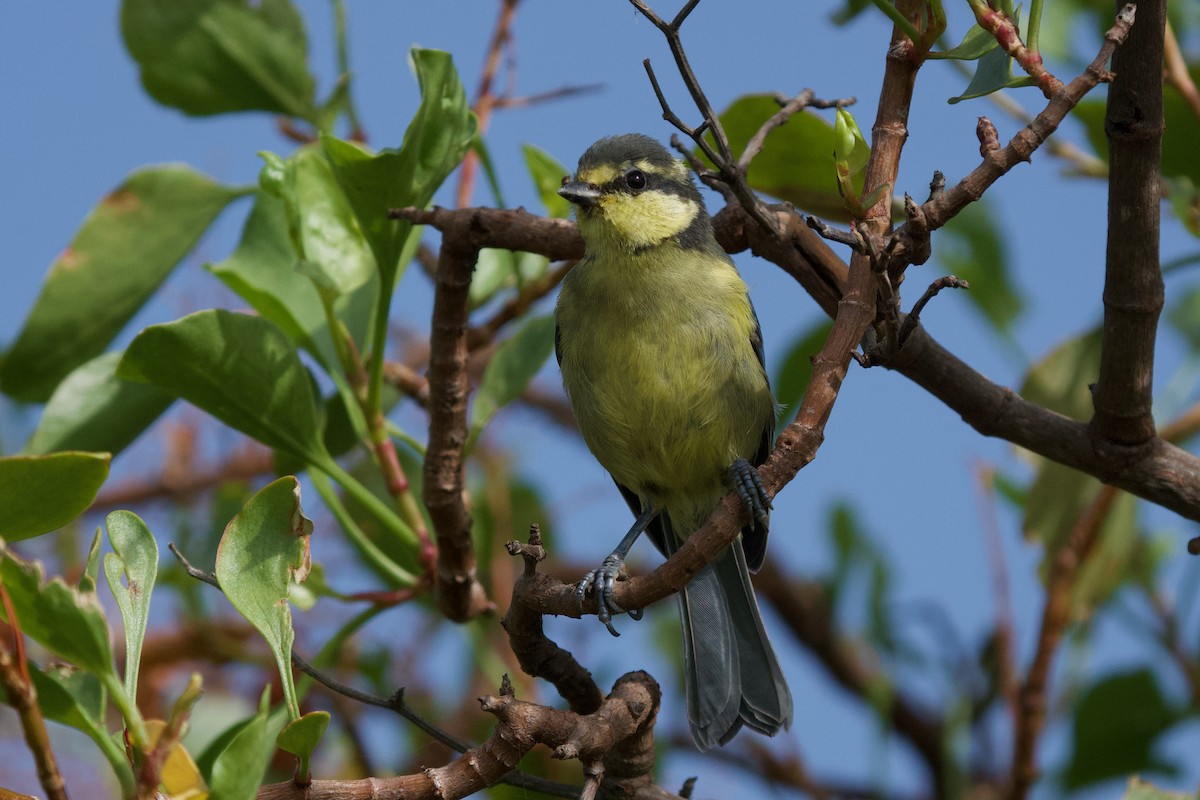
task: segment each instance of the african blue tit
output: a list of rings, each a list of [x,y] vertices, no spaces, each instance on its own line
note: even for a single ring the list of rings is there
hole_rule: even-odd
[[[744,725],[770,736],[789,726],[793,715],[790,691],[765,632],[749,576],[764,562],[770,501],[753,466],[764,462],[772,445],[776,407],[765,372],[761,332],[744,283],[731,260],[715,240],[704,202],[686,165],[649,136],[630,134],[600,139],[582,155],[574,178],[566,178],[559,194],[574,204],[586,255],[565,277],[556,307],[556,351],[565,387],[587,446],[612,477],[638,519],[603,565],[579,583],[579,595],[595,590],[602,620],[611,627],[613,581],[623,572],[626,553],[644,529],[662,554],[670,557],[690,534],[702,527],[724,495],[735,489],[756,518],[717,560],[698,574],[678,596],[683,629],[686,696],[690,728],[699,749],[726,743]]]

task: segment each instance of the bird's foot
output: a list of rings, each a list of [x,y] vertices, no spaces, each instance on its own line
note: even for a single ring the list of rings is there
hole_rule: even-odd
[[[607,556],[599,568],[590,572],[576,584],[575,593],[581,612],[585,596],[590,589],[595,593],[598,610],[598,618],[614,637],[619,635],[612,623],[612,614],[628,613],[632,619],[639,620],[642,616],[642,610],[633,610],[627,611],[617,604],[613,595],[616,581],[628,578],[624,562],[620,554],[614,553]]]
[[[735,490],[743,504],[760,524],[767,525],[772,502],[763,484],[757,469],[744,459],[738,459],[730,466],[730,472]]]

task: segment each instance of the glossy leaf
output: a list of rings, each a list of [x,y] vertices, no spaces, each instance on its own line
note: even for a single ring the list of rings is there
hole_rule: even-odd
[[[461,160],[469,148],[476,129],[476,122],[449,54],[441,51],[414,48],[410,53],[421,91],[421,104],[409,125],[400,149],[385,149],[372,156],[357,144],[322,135],[321,144],[332,165],[335,177],[349,201],[375,255],[385,293],[389,293],[400,267],[399,258],[411,229],[409,223],[387,219],[388,208],[411,206],[423,207],[429,203],[435,191]]]
[[[0,550],[0,578],[10,598],[21,628],[27,636],[57,656],[95,674],[108,686],[121,687],[115,671],[108,629],[103,610],[94,594],[81,592],[58,577],[46,581],[42,564],[21,559],[10,550]],[[0,617],[8,618],[0,605]]]
[[[833,125],[813,112],[805,111],[791,117],[787,123],[775,129],[766,137],[763,149],[751,162],[746,177],[754,189],[792,203],[799,208],[835,220],[849,220],[848,215],[838,190],[834,154],[835,145]],[[735,155],[740,155],[763,123],[780,109],[772,95],[744,95],[719,115]],[[860,177],[855,184],[855,192],[861,192],[862,185]]]
[[[562,179],[572,172],[545,151],[531,144],[523,144],[522,149],[524,159],[535,189],[545,208],[547,216],[564,219],[570,217],[570,203],[558,194],[558,190],[562,185]]]
[[[139,169],[93,210],[69,245],[51,266],[41,291],[16,340],[0,365],[0,390],[22,401],[44,402],[63,379],[77,367],[99,355],[190,250],[221,210],[242,191],[218,184],[186,166],[172,165]]]
[[[294,638],[290,607],[287,601],[290,583],[302,583],[311,567],[309,540],[314,525],[304,516],[300,503],[300,485],[294,477],[286,476],[273,482],[253,496],[226,528],[218,549],[215,572],[223,592],[234,606],[265,638],[276,659],[292,718],[299,716],[291,670],[291,649]]]
[[[261,695],[258,713],[234,732],[227,744],[213,760],[209,776],[210,800],[254,800],[275,749],[274,743],[275,735],[269,713],[269,700],[270,690],[268,686]]]
[[[935,256],[946,271],[969,282],[972,290],[961,295],[971,302],[999,332],[1007,334],[1023,310],[1024,300],[1013,280],[1007,244],[995,217],[996,211],[986,199],[968,205],[943,228],[938,245],[934,250]]]
[[[308,776],[310,772],[309,764],[312,754],[329,724],[332,715],[325,711],[313,711],[293,720],[280,731],[276,741],[280,749],[298,756],[300,763],[297,773],[301,776]]]
[[[998,43],[992,34],[975,24],[968,30],[960,44],[950,50],[941,52],[931,52],[928,57],[936,59],[976,60],[998,47]]]
[[[9,541],[17,541],[53,531],[70,522],[88,508],[107,477],[111,458],[110,454],[69,451],[47,455],[0,457],[0,537]]]
[[[216,309],[196,313],[170,323],[148,327],[137,336],[129,346],[117,371],[120,377],[152,383],[191,402],[228,425],[276,449],[284,450],[311,463],[326,463],[329,459],[321,440],[319,415],[310,376],[299,358],[296,348],[277,326],[263,318]]]
[[[259,314],[275,323],[299,346],[309,351],[328,369],[337,361],[320,296],[311,279],[296,269],[298,257],[289,233],[283,201],[268,192],[259,191],[245,224],[238,246],[230,256],[221,262],[207,265],[208,269],[254,308]],[[377,280],[373,275],[368,282],[334,303],[335,311],[357,341],[363,342],[378,289]]]
[[[136,697],[142,647],[148,622],[150,601],[158,570],[158,548],[154,537],[141,519],[130,511],[118,511],[108,514],[106,526],[113,551],[104,557],[105,576],[123,618],[126,648],[124,686],[128,697]]]
[[[786,348],[775,372],[774,384],[776,400],[780,407],[777,417],[777,428],[791,421],[797,412],[813,370],[812,358],[818,354],[827,338],[832,325],[831,320],[824,319],[800,332]]]
[[[1012,67],[1012,58],[1003,49],[997,48],[986,53],[977,61],[976,70],[968,85],[962,94],[949,99],[949,103],[954,104],[970,99],[981,97],[1006,88],[1015,88],[1035,85],[1035,81],[1027,76],[1014,77]]]
[[[25,449],[28,454],[40,454],[67,450],[102,451],[117,454],[132,442],[156,420],[174,401],[174,396],[153,386],[125,381],[118,378],[115,371],[122,355],[119,351],[100,355],[74,369],[58,386],[51,396]]]
[[[1182,718],[1181,710],[1171,708],[1151,670],[1142,669],[1108,677],[1093,685],[1079,700],[1074,711],[1072,754],[1063,777],[1065,789],[1074,790],[1114,778],[1151,771],[1169,775],[1177,773],[1178,767],[1154,753],[1156,740]]]
[[[126,47],[138,65],[143,86],[155,100],[195,116],[253,110],[265,111],[315,121],[314,82],[307,65],[307,42],[302,19],[290,0],[263,0],[253,3],[243,0],[123,0],[121,11],[121,27]]]
[[[266,169],[271,178],[263,181],[264,187],[277,192],[284,205],[291,240],[300,259],[299,269],[316,284],[318,290],[334,297],[347,294],[367,282],[375,272],[374,260],[350,205],[335,180],[328,162],[319,149],[305,146],[287,160],[271,159]]]
[[[534,318],[526,322],[519,332],[499,346],[488,365],[473,399],[470,415],[470,439],[475,439],[497,411],[518,397],[549,358],[553,350],[554,332],[554,318],[548,315]]]

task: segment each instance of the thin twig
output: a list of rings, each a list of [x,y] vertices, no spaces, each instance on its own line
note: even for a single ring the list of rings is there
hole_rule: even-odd
[[[0,599],[8,625],[8,632],[12,638],[11,648],[0,636],[0,681],[7,695],[7,701],[17,712],[27,746],[33,756],[39,781],[49,800],[67,800],[67,793],[48,734],[28,667],[23,636],[17,616],[6,588],[0,582]]]
[[[945,288],[966,289],[970,288],[969,282],[952,275],[936,279],[927,289],[920,299],[916,302],[909,313],[905,318],[899,330],[899,340],[902,347],[912,331],[919,323],[919,317],[929,301]]]
[[[500,0],[500,10],[484,62],[473,110],[476,115],[480,137],[487,130],[496,98],[492,88],[504,48],[509,44],[511,37],[511,28],[519,0]],[[459,208],[470,204],[478,163],[478,155],[472,150],[465,155],[460,168],[456,202]]]

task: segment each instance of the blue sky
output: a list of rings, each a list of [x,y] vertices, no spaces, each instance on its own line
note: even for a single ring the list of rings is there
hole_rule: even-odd
[[[253,184],[261,164],[257,150],[290,151],[267,114],[194,119],[158,105],[140,90],[135,66],[120,44],[116,3],[16,3],[0,28],[1,98],[7,113],[0,158],[5,187],[0,237],[4,250],[0,342],[11,342],[37,293],[42,274],[97,200],[140,165],[181,160],[229,184]],[[852,368],[817,458],[776,501],[771,554],[799,573],[816,576],[830,565],[825,518],[833,501],[850,502],[890,560],[900,615],[937,605],[968,647],[976,647],[995,617],[989,562],[974,473],[979,464],[999,464],[1020,475],[1020,465],[1006,443],[981,438],[938,402],[897,374]],[[603,84],[603,89],[567,100],[495,114],[487,139],[510,204],[539,208],[519,152],[523,142],[535,143],[569,166],[600,135],[640,130],[664,140],[670,137],[640,62],[649,56],[679,114],[695,119],[661,35],[625,3],[529,0],[519,7],[516,25],[516,94],[535,94],[568,85]],[[1105,200],[1103,183],[1061,179],[1062,164],[1041,153],[990,190],[1028,308],[1014,330],[1015,346],[1000,344],[965,299],[946,293],[922,317],[933,334],[988,377],[1016,387],[1029,361],[1099,320],[1103,276]],[[855,112],[864,131],[870,127],[889,29],[873,12],[841,29],[825,24],[834,2],[795,4],[704,0],[684,29],[684,41],[711,101],[719,110],[745,92],[814,90],[821,97],[858,96]],[[450,50],[472,98],[497,4],[466,0],[431,3],[365,1],[348,4],[356,98],[372,145],[398,146],[418,96],[405,57],[411,44]],[[520,471],[541,484],[574,560],[601,560],[627,526],[627,509],[580,441],[567,440],[526,412],[516,411],[497,419],[494,435],[514,445]],[[776,636],[798,706],[793,741],[817,775],[880,781],[904,789],[921,785],[908,749],[881,741],[870,717],[829,684],[809,657]],[[948,106],[966,80],[943,63],[930,63],[920,75],[898,187],[922,199],[935,168],[954,182],[977,163],[976,117],[991,115],[1005,141],[1019,126],[984,100]],[[199,267],[226,256],[236,240],[247,205],[234,204],[131,329],[234,299]],[[737,259],[762,320],[770,365],[790,340],[820,317],[804,293],[774,266],[743,255]],[[1031,654],[1041,600],[1033,568],[1040,554],[1021,542],[1019,519],[1002,507],[998,518],[1012,584],[1021,657]],[[612,644],[599,626],[556,620],[551,633],[576,642],[603,684],[646,660],[636,634]],[[329,4],[312,0],[299,4],[307,20],[319,97],[328,90],[334,73]],[[1118,630],[1102,630],[1096,648],[1082,657],[1088,672],[1135,662],[1140,643]],[[710,760],[682,757],[668,763],[663,785],[676,788],[687,775],[701,773],[703,794],[717,793],[723,779]],[[410,274],[397,311],[424,331],[428,293],[419,275]],[[5,452],[19,447],[36,414],[7,404],[0,426]],[[1169,220],[1164,225],[1163,260],[1193,251],[1194,243]],[[1148,519],[1181,549],[1192,526],[1158,511]],[[1183,352],[1167,343],[1158,364],[1160,386],[1183,362]],[[906,307],[939,271],[934,264],[910,272]],[[1177,756],[1198,738],[1195,726],[1168,745]],[[951,3],[951,28],[959,36],[968,26],[963,9]],[[1033,89],[1013,94],[1031,110],[1041,107]],[[912,633],[927,644],[937,636],[914,621]],[[1068,122],[1058,134],[1082,143],[1081,131]],[[549,367],[539,379],[554,387],[558,375]],[[1062,746],[1062,731],[1050,735],[1051,746]],[[1172,582],[1184,570],[1176,554]],[[479,188],[474,202],[491,202]]]

